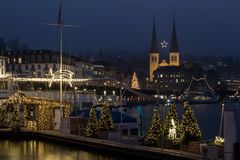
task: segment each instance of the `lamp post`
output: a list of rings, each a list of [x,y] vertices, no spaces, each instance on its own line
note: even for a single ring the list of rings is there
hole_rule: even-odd
[[[78,88],[75,86],[74,89],[74,107],[76,116],[77,118],[77,111],[76,98],[76,92]]]
[[[222,101],[221,106],[221,115],[220,126],[219,133],[219,137],[221,137],[222,130],[222,126],[224,113],[224,101]]]
[[[146,83],[146,89],[149,89],[149,78],[147,76],[146,81],[147,85]]]
[[[162,124],[162,128],[163,128],[162,133],[162,137],[161,138],[162,142],[161,146],[163,147],[161,147],[163,151],[164,143],[164,127],[165,123],[164,125],[165,116],[166,102],[166,98],[161,99],[163,100],[162,105],[162,118],[163,116]]]

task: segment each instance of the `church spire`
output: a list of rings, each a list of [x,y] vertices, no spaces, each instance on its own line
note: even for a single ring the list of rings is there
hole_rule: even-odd
[[[179,50],[177,41],[177,37],[175,25],[175,17],[174,15],[173,22],[173,27],[172,38],[170,52],[179,52]]]
[[[150,53],[158,53],[158,44],[157,39],[156,28],[155,19],[155,15],[153,18],[153,28],[152,37],[151,48]]]

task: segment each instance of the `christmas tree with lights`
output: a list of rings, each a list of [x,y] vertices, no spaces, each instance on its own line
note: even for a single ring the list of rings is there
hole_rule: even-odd
[[[164,135],[168,137],[170,139],[176,139],[179,128],[179,124],[178,115],[176,109],[176,105],[173,103],[171,103],[169,107],[169,111],[167,112],[165,121],[164,126]],[[174,132],[176,133],[173,133]]]
[[[180,132],[181,136],[180,137],[182,142],[186,143],[190,141],[197,141],[201,139],[201,132],[196,118],[193,111],[192,111],[191,107],[188,102],[184,102],[184,106],[183,117],[180,127]]]
[[[100,117],[98,123],[98,128],[101,130],[108,131],[113,129],[114,128],[111,112],[109,106],[106,104],[104,104],[101,111]]]
[[[2,109],[0,109],[0,128],[7,128],[9,125],[8,114],[6,110]]]
[[[140,89],[138,79],[136,73],[137,72],[134,72],[131,82],[131,88],[136,89]]]
[[[152,119],[151,126],[147,132],[147,133],[144,139],[144,143],[147,144],[156,144],[159,139],[160,141],[162,131],[162,127],[161,122],[159,111],[156,109],[154,109],[153,117]]]
[[[89,137],[94,136],[96,133],[97,125],[97,121],[96,112],[94,107],[93,107],[90,109],[88,121],[86,129],[86,136]]]
[[[19,111],[16,109],[15,108],[12,114],[11,123],[11,129],[19,130],[21,126],[22,128],[23,126],[23,121],[20,117],[19,115]]]

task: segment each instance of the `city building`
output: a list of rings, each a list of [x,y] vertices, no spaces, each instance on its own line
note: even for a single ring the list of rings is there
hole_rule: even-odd
[[[6,63],[7,59],[5,55],[5,53],[2,49],[0,52],[0,78],[3,78],[7,76],[6,71]]]
[[[8,72],[12,74],[12,76],[19,77],[37,77],[41,78],[45,77],[46,78],[51,68],[53,72],[59,70],[59,56],[60,56],[59,52],[51,50],[27,50],[25,51],[20,51],[8,52],[6,56],[8,57],[7,68]],[[66,54],[63,54],[63,70],[69,70],[75,73],[76,69],[75,62],[75,58]]]

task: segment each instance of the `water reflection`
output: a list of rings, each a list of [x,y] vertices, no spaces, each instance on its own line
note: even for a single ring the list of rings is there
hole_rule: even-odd
[[[44,142],[35,140],[23,141],[0,140],[0,160],[116,160],[116,158],[110,156],[104,155],[97,153],[80,150],[79,148],[75,148],[67,146],[59,145],[57,145],[53,143]]]

